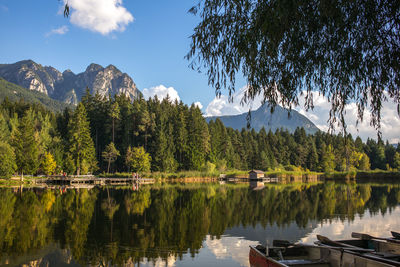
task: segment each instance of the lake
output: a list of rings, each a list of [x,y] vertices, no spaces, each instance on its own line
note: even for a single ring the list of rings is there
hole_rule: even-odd
[[[270,184],[255,191],[246,184],[227,184],[209,183],[205,184],[165,184],[145,186],[136,191],[131,188],[55,189],[34,188],[21,190],[17,188],[0,188],[0,266],[187,266],[248,266],[249,245],[272,243],[272,239],[283,239],[293,242],[314,243],[317,233],[333,239],[350,238],[352,232],[361,232],[379,236],[389,236],[389,230],[400,230],[400,184],[338,184],[334,183],[292,184]]]

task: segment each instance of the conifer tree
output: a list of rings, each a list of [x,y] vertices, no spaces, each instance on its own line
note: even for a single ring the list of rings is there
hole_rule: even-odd
[[[10,178],[17,168],[14,150],[13,149],[9,144],[2,141],[0,141],[0,177],[5,178]]]
[[[120,156],[120,152],[116,149],[114,144],[115,143],[111,142],[102,153],[103,160],[107,162],[108,163],[107,168],[107,173],[111,172],[110,171],[110,167],[111,163],[115,162],[118,156]]]
[[[3,115],[0,109],[0,142],[9,142],[10,140],[10,133],[6,120]]]
[[[83,170],[93,171],[97,169],[97,162],[95,156],[95,150],[94,146],[93,141],[90,135],[90,127],[88,122],[85,108],[83,104],[79,103],[76,109],[69,122],[68,129],[69,127],[69,151],[74,162],[76,170],[76,174],[80,175]]]
[[[21,120],[18,129],[15,133],[15,138],[13,141],[15,149],[16,155],[16,160],[18,169],[21,173],[34,174],[37,170],[39,166],[39,159],[38,140],[36,139],[37,135],[35,129],[35,115],[33,110],[31,108],[25,112],[25,114]]]
[[[189,169],[200,170],[202,166],[205,162],[206,156],[209,151],[209,134],[207,124],[202,116],[200,109],[192,104],[189,111],[188,130],[188,165]]]
[[[399,172],[400,170],[400,154],[399,152],[395,152],[394,159],[394,168],[398,170]]]
[[[112,141],[114,144],[115,140],[115,121],[119,119],[120,117],[120,109],[118,104],[119,103],[115,101],[115,102],[111,105],[110,116],[112,119]]]

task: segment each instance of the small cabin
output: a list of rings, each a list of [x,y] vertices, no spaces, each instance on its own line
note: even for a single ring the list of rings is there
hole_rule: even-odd
[[[264,178],[264,172],[260,170],[253,170],[249,172],[249,179],[257,179]]]

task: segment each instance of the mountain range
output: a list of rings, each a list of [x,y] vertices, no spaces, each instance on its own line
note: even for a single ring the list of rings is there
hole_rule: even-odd
[[[285,109],[278,105],[277,105],[272,113],[268,104],[265,104],[256,110],[250,112],[250,127],[258,131],[264,127],[266,131],[270,130],[274,131],[281,128],[287,129],[293,133],[297,127],[303,127],[308,134],[313,134],[319,130],[314,123],[304,116],[295,110],[291,110],[290,114],[287,109]],[[219,118],[225,126],[240,130],[247,127],[247,119],[248,113],[245,113],[237,115],[221,116],[206,117],[206,122]]]
[[[88,66],[84,72],[76,74],[69,70],[62,72],[51,66],[43,66],[31,60],[24,60],[11,64],[0,64],[0,95],[1,99],[7,97],[11,100],[23,99],[28,102],[32,102],[41,103],[50,109],[56,111],[60,111],[68,105],[77,105],[77,104],[85,92],[86,88],[90,88],[92,95],[97,93],[103,96],[124,94],[132,99],[142,95],[135,84],[132,78],[126,73],[122,73],[119,69],[112,65],[105,67],[93,63]],[[263,127],[267,130],[275,131],[276,129],[285,128],[292,132],[298,127],[303,127],[307,133],[315,133],[319,129],[308,119],[293,109],[288,116],[288,111],[277,105],[272,114],[268,105],[264,105],[251,113],[250,127],[258,131]],[[219,118],[226,127],[231,127],[239,130],[246,127],[247,123],[247,113],[229,116],[206,117],[207,122]]]
[[[92,94],[98,93],[102,96],[120,94],[124,94],[132,99],[142,94],[136,86],[131,77],[127,74],[122,72],[114,66],[110,65],[105,68],[97,64],[91,63],[83,73],[75,74],[70,70],[66,70],[62,73],[53,67],[49,66],[43,66],[31,60],[24,60],[11,64],[0,64],[0,77],[10,82],[30,90],[40,92],[46,94],[51,98],[66,103],[76,105],[83,95],[87,87],[90,88]]]

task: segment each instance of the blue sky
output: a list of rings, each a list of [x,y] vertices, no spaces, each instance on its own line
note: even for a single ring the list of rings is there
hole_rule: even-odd
[[[0,33],[3,37],[0,46],[0,63],[11,63],[24,59],[31,59],[43,65],[50,65],[60,70],[70,69],[76,73],[82,72],[91,63],[97,63],[103,66],[112,64],[130,75],[140,90],[161,85],[174,88],[179,94],[180,99],[188,104],[199,101],[204,105],[210,102],[215,96],[213,89],[208,86],[207,79],[205,75],[192,70],[188,67],[189,62],[183,58],[189,50],[191,33],[198,19],[186,11],[196,2],[187,0],[173,1],[123,1],[122,6],[133,16],[134,20],[126,24],[124,32],[116,30],[105,34],[88,29],[83,28],[76,24],[71,23],[71,18],[65,19],[59,11],[63,5],[63,1],[51,0],[24,1],[20,0],[0,0]],[[67,29],[63,34],[50,32],[63,27]],[[72,8],[71,15],[75,12]]]
[[[64,0],[0,0],[0,34],[2,38],[0,44],[0,63],[12,63],[25,59],[31,59],[40,64],[53,66],[61,71],[69,69],[76,73],[83,72],[90,63],[96,63],[105,66],[112,64],[132,77],[139,89],[146,95],[150,96],[155,94],[164,95],[168,93],[188,104],[199,102],[205,115],[222,115],[237,114],[248,111],[248,106],[243,107],[239,103],[246,84],[244,78],[238,77],[236,99],[230,104],[226,95],[216,100],[214,89],[209,86],[206,75],[192,70],[188,67],[189,63],[184,57],[190,48],[190,36],[199,20],[187,11],[198,1],[192,0],[159,0],[149,1],[127,0],[67,0],[71,7],[70,17],[65,19],[62,15]],[[399,142],[400,120],[393,102],[385,103],[382,113],[382,126],[383,138],[393,142]],[[376,138],[376,132],[369,124],[369,111],[365,111],[365,120],[357,126],[355,105],[351,104],[346,108],[348,129],[354,136],[359,134],[365,141],[367,137]],[[330,105],[325,98],[316,94],[315,110],[306,112],[302,106],[295,109],[306,116],[322,130],[326,130]],[[259,100],[254,102],[253,109],[259,108]]]

